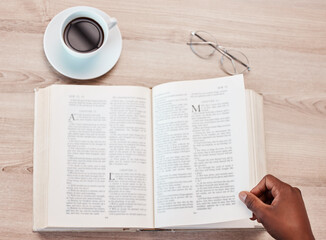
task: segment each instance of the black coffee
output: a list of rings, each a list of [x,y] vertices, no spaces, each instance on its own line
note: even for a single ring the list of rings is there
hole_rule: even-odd
[[[94,20],[89,18],[81,17],[82,18],[77,18],[68,23],[64,31],[64,40],[67,46],[74,50],[79,52],[86,53],[94,51],[101,47],[103,43],[104,35],[103,31],[100,25]]]

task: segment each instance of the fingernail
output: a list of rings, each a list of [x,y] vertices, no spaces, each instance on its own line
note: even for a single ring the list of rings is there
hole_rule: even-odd
[[[247,196],[248,195],[244,192],[240,192],[239,195],[240,200],[243,202],[245,202],[245,200]]]

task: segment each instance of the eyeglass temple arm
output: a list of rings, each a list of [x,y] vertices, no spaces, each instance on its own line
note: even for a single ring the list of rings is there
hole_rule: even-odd
[[[223,50],[223,48],[218,45],[215,44],[217,43],[211,42],[206,41],[204,42],[187,42],[187,45],[209,45],[211,46],[222,54],[226,56],[230,61],[232,58],[230,54]],[[235,58],[234,56],[233,58]]]
[[[206,42],[187,42],[187,45],[209,45],[211,46],[222,54],[226,56],[229,60],[232,60],[232,58],[229,53],[225,52],[219,45],[215,45],[217,44],[213,42],[204,41]]]
[[[193,34],[196,36],[200,39],[205,42],[219,52],[231,60],[232,59],[236,61],[245,67],[250,71],[250,67],[247,64],[243,63],[243,62],[232,55],[230,54],[219,46],[217,45],[212,44],[212,43],[207,41],[196,33]]]
[[[226,52],[224,51],[223,50],[220,46],[216,45],[217,44],[213,42],[209,42],[205,40],[198,35],[195,36],[197,36],[205,42],[187,42],[187,45],[209,45],[219,52],[224,55],[230,60],[233,58]]]
[[[187,42],[187,45],[205,45],[214,44],[212,45],[216,44],[214,42],[210,42],[206,41],[207,42]]]

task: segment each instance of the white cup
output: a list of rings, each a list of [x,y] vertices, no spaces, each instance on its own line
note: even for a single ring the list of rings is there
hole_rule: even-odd
[[[77,58],[89,58],[94,56],[100,53],[102,49],[107,43],[110,30],[117,24],[117,20],[115,18],[111,18],[107,21],[100,15],[99,10],[91,7],[82,6],[84,7],[80,7],[66,17],[62,23],[61,27],[60,36],[61,45],[67,53]],[[101,46],[97,49],[93,51],[85,53],[81,52],[79,52],[71,48],[65,43],[64,37],[64,33],[66,26],[73,20],[78,18],[88,18],[93,20],[99,24],[103,31],[103,42]]]

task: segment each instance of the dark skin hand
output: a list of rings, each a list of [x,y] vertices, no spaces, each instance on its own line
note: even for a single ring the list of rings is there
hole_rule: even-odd
[[[263,225],[270,235],[276,239],[286,240],[290,239],[294,239],[298,240],[303,239],[314,239],[302,196],[299,189],[281,181],[272,175],[267,175],[249,192],[244,191],[239,193],[240,198],[253,213],[251,220],[256,220]]]

